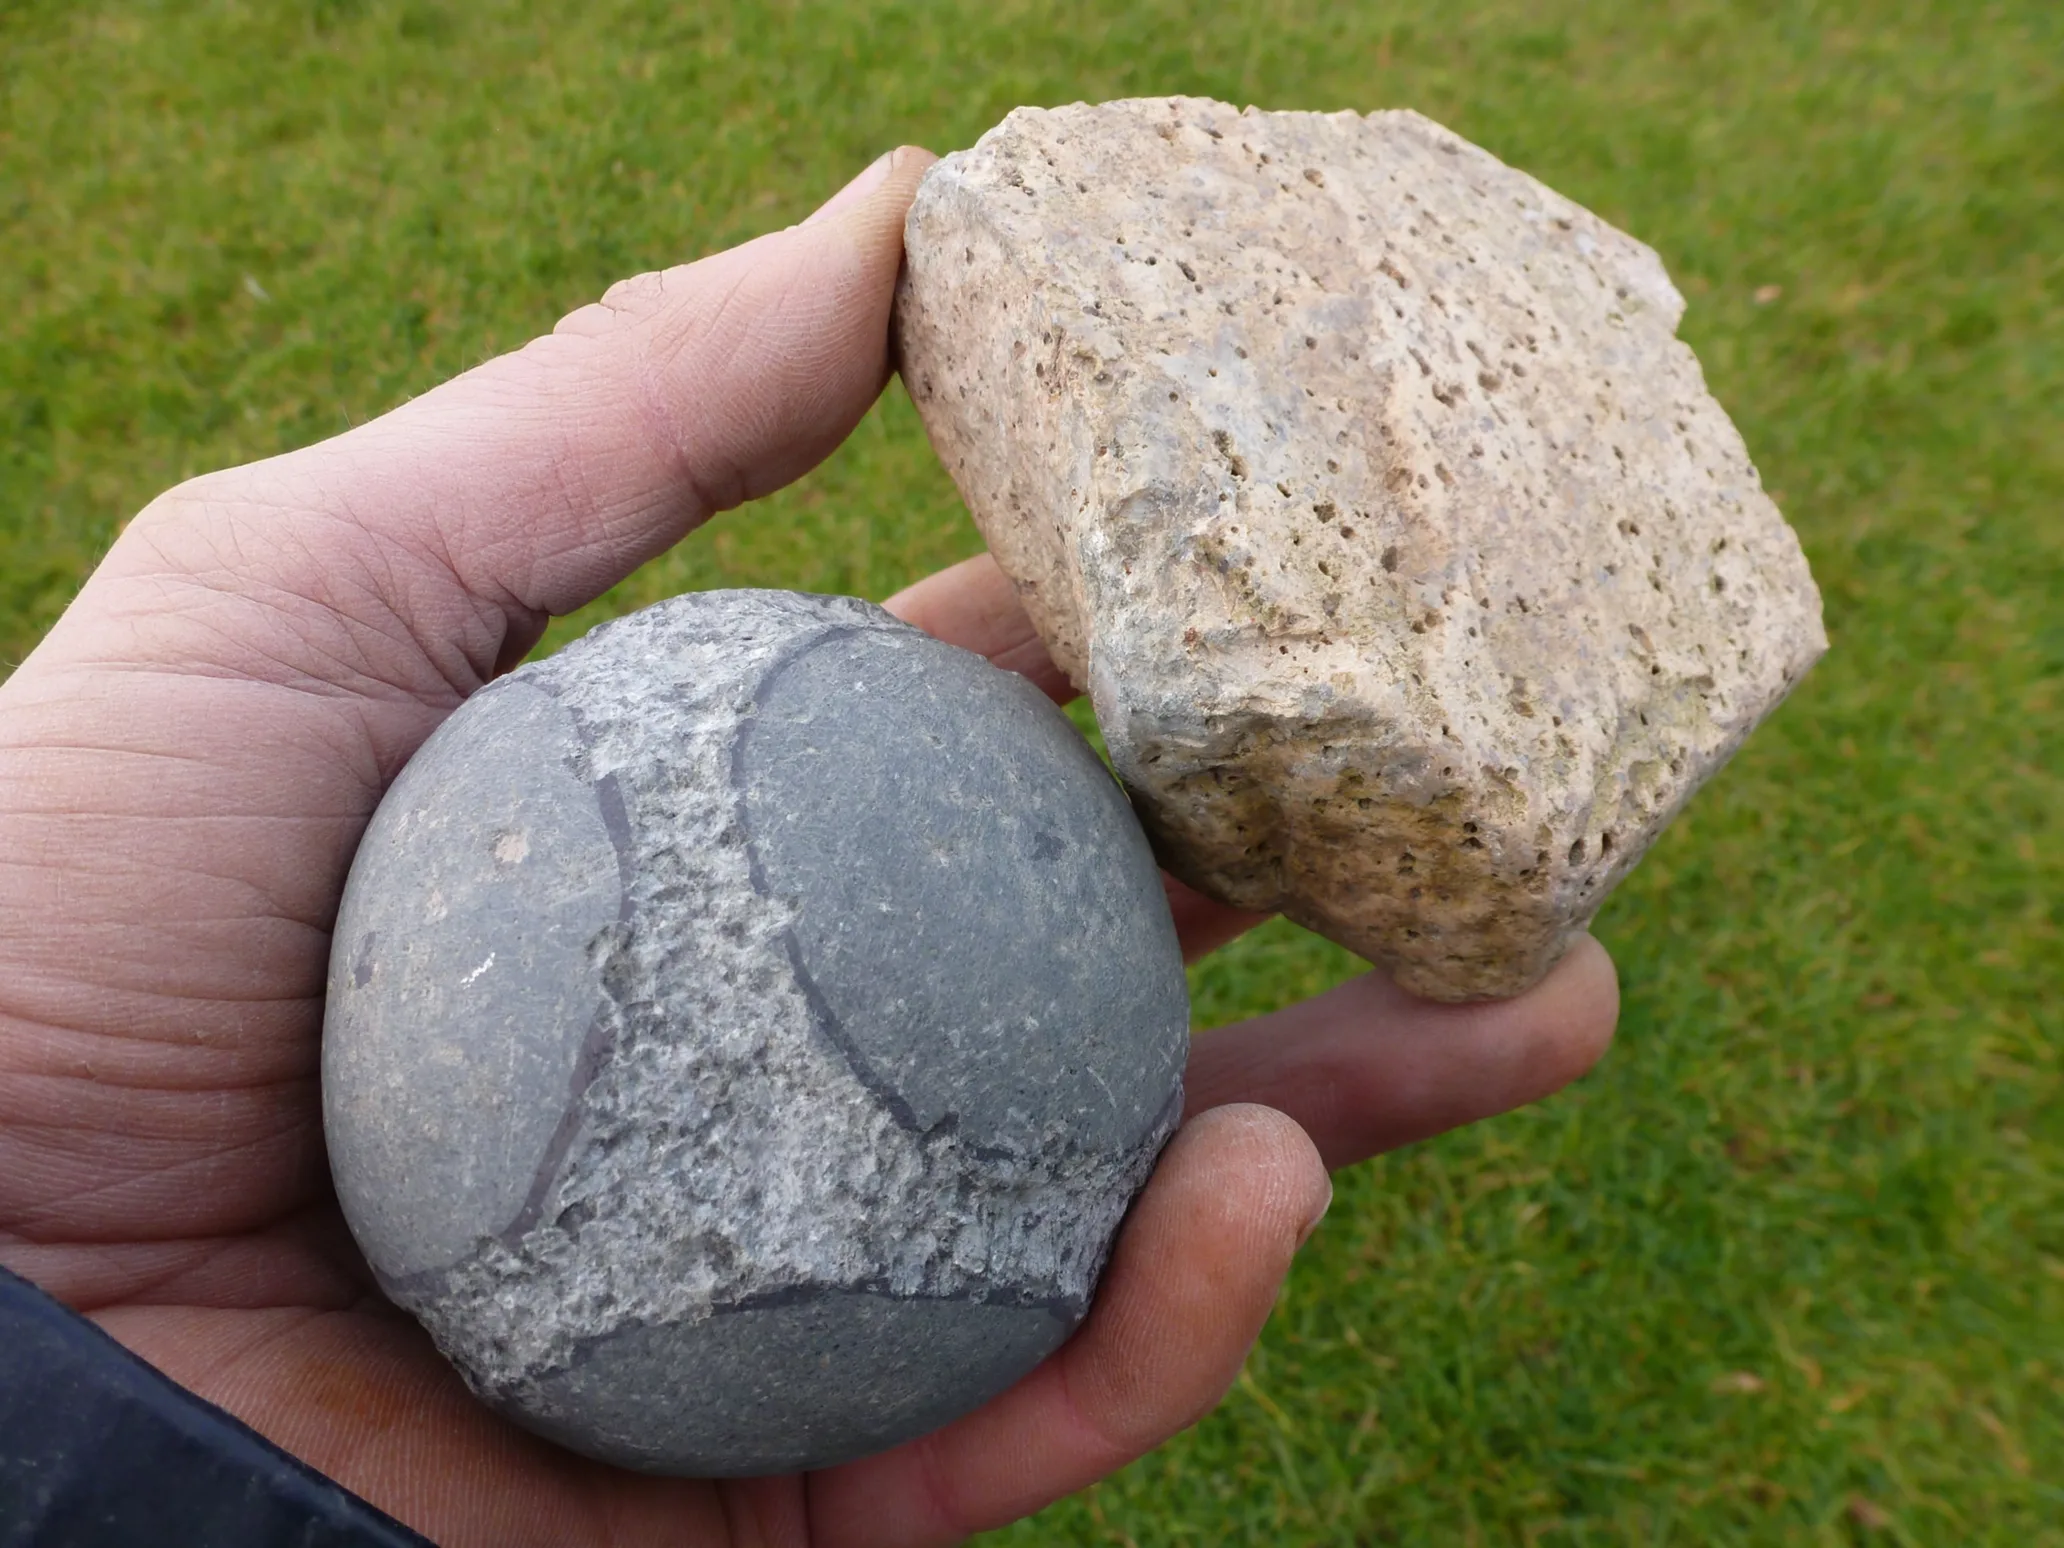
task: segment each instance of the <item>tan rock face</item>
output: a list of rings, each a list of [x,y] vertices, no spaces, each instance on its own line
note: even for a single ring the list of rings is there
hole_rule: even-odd
[[[1169,869],[1238,907],[1278,910],[1393,971],[1408,989],[1449,1000],[1512,995],[1543,975],[1664,825],[1825,649],[1818,598],[1799,548],[1675,328],[1684,304],[1651,250],[1417,114],[1261,113],[1190,98],[1016,111],[972,148],[936,165],[910,213],[896,328],[904,376],[938,450],[1059,664],[1091,694],[1110,751]]]

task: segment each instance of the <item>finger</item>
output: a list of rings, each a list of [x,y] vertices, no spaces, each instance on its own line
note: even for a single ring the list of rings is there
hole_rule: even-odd
[[[554,331],[340,437],[263,463],[199,478],[158,500],[130,526],[39,656],[207,663],[269,680],[288,673],[361,690],[396,685],[446,706],[527,649],[548,617],[579,608],[712,514],[791,481],[836,447],[876,397],[888,371],[888,326],[905,212],[930,153],[906,147],[879,162],[814,220],[691,264],[631,279],[562,320]],[[198,619],[167,599],[198,584],[245,604]]]
[[[1284,1115],[1256,1106],[1228,1106],[1204,1115],[1178,1132],[1127,1220],[1086,1323],[1059,1352],[1000,1398],[932,1435],[887,1454],[813,1476],[810,1517],[827,1548],[946,1543],[1020,1517],[1109,1473],[1197,1421],[1223,1397],[1269,1312],[1290,1260],[1330,1200],[1330,1185],[1309,1140]]]
[[[1164,872],[1162,879],[1185,962],[1193,963],[1268,920],[1273,915],[1236,909],[1208,897]]]
[[[1057,704],[1066,705],[1080,696],[1077,689],[1051,659],[1011,583],[991,555],[985,552],[927,577],[895,594],[883,604],[886,610],[934,637],[989,659],[993,664],[1028,678]]]
[[[885,609],[937,638],[983,656],[996,665],[1025,676],[1058,704],[1066,705],[1079,696],[1074,686],[1053,662],[1008,578],[987,552],[931,575],[886,600]],[[1234,909],[1212,900],[1164,873],[1164,885],[1186,961],[1195,961],[1271,916]]]
[[[1410,996],[1378,972],[1281,1011],[1196,1036],[1186,1077],[1187,1112],[1197,1115],[1222,1103],[1263,1102],[1288,1114],[1308,1133],[1332,1169],[1528,1104],[1556,1091],[1591,1068],[1610,1045],[1618,1013],[1618,985],[1611,958],[1594,939],[1585,935],[1540,985],[1511,1000],[1445,1005]]]

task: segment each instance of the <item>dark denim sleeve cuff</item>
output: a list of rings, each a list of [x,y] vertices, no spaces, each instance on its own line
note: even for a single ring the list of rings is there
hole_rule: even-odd
[[[15,1275],[0,1269],[0,1548],[162,1548],[166,1545],[220,1545],[224,1548],[429,1548],[426,1540],[282,1450],[221,1409],[178,1386],[94,1326]]]

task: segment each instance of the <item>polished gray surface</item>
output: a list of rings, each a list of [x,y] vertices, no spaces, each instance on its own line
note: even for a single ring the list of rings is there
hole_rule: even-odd
[[[724,1311],[695,1323],[625,1329],[583,1347],[570,1365],[540,1382],[529,1407],[511,1416],[541,1434],[622,1466],[704,1476],[752,1475],[833,1466],[934,1428],[1009,1386],[1067,1337],[1073,1318],[1045,1308],[902,1297],[829,1288],[776,1304]]]
[[[557,699],[519,680],[486,689],[422,748],[397,779],[359,850],[337,924],[324,1050],[325,1121],[336,1185],[362,1247],[377,1269],[392,1278],[446,1266],[518,1220],[570,1100],[581,1049],[602,996],[593,942],[622,908],[618,861],[595,789],[571,770],[579,746],[573,719]]]
[[[874,631],[838,631],[796,654],[768,676],[740,743],[737,777],[760,886],[796,903],[799,962],[863,1075],[895,1098],[919,1130],[954,1121],[972,1144],[1028,1146],[1044,1124],[1063,1123],[1085,1143],[1134,1144],[1158,1115],[1181,1044],[1140,1034],[1186,1015],[1185,992],[1159,877],[1120,790],[1085,743],[1037,690],[962,650]]]

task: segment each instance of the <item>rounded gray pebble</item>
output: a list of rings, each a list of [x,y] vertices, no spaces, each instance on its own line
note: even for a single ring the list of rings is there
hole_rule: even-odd
[[[1065,718],[1028,684],[856,600],[774,592],[694,593],[615,622],[478,692],[425,743],[381,803],[354,862],[335,933],[322,1056],[326,1132],[337,1190],[353,1232],[391,1297],[415,1314],[477,1393],[514,1420],[579,1452],[648,1471],[704,1477],[829,1466],[925,1433],[1002,1391],[1059,1344],[1084,1315],[1117,1225],[1178,1118],[1188,1010],[1182,964],[1155,863],[1121,791]]]

